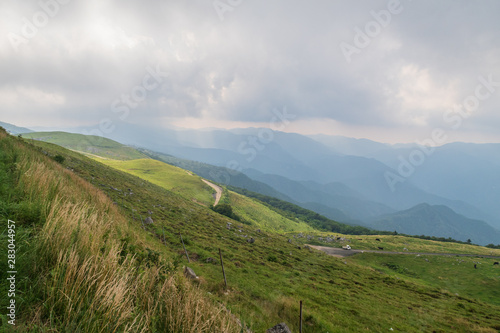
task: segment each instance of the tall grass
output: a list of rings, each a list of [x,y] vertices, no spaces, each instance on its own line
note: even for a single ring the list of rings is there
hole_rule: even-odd
[[[29,270],[34,279],[29,290],[25,290],[25,302],[17,331],[61,332],[65,331],[88,332],[240,332],[235,318],[222,306],[212,301],[199,289],[178,273],[169,271],[161,263],[152,267],[139,265],[133,254],[123,254],[120,238],[127,234],[127,221],[104,193],[55,162],[16,139],[0,133],[1,146],[11,146],[10,154],[15,154],[12,165],[15,170],[17,189],[23,193],[22,200],[41,205],[44,224],[36,227],[37,235],[32,244],[32,266]]]

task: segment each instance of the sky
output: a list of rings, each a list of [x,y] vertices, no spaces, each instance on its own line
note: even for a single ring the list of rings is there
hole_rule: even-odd
[[[158,127],[177,126],[191,128],[269,127],[276,115],[286,115],[286,125],[280,130],[308,134],[327,134],[363,138],[392,143],[432,139],[436,129],[446,134],[446,141],[500,142],[500,19],[500,2],[495,0],[477,1],[455,0],[431,1],[392,0],[388,1],[206,0],[146,0],[142,1],[122,0],[47,0],[27,1],[1,0],[0,8],[0,120],[20,126],[59,128],[83,127],[98,128],[105,132],[127,123]]]

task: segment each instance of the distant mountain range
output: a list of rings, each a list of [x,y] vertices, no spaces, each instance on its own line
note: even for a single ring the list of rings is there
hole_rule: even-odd
[[[325,135],[306,136],[255,128],[228,130],[213,129],[191,130],[173,128],[167,129],[158,129],[122,123],[106,136],[121,143],[161,153],[163,160],[170,155],[171,163],[189,165],[203,176],[220,183],[246,188],[252,191],[295,203],[338,221],[401,232],[444,237],[453,237],[462,240],[470,238],[477,243],[500,243],[500,237],[495,241],[496,233],[491,231],[500,228],[500,172],[500,144],[476,144],[454,143],[435,148],[415,170],[392,190],[384,176],[389,172],[397,175],[402,160],[420,147],[412,144],[392,145],[367,140]],[[432,219],[427,210],[440,210],[440,219]],[[468,225],[495,227],[489,230],[485,227],[468,229],[464,227]],[[70,131],[85,133],[85,129],[79,128]],[[449,209],[446,214],[435,206]],[[428,209],[423,211],[421,204],[427,204]],[[439,227],[431,227],[439,221]],[[422,219],[427,219],[428,223],[422,223]],[[407,229],[410,225],[417,229]],[[387,223],[392,220],[390,229]],[[480,234],[473,233],[477,229]]]
[[[480,244],[498,243],[500,239],[500,232],[483,221],[470,219],[456,213],[448,207],[436,205],[432,206],[428,204],[421,204],[406,210],[383,216],[370,224],[374,229],[390,231],[397,230],[398,232],[413,235],[419,235],[424,229],[427,235],[431,235],[439,237],[449,237],[466,242],[469,238],[473,243]]]
[[[33,132],[32,130],[27,128],[21,127],[16,126],[8,123],[2,122],[0,120],[0,126],[7,130],[7,132],[8,132],[14,135],[18,135],[19,134]]]

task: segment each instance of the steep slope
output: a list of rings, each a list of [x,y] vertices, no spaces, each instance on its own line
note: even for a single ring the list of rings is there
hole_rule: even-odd
[[[456,213],[446,206],[429,205],[424,203],[406,210],[387,215],[369,224],[374,228],[382,230],[395,230],[401,233],[413,235],[423,234],[440,237],[450,237],[459,240],[464,241],[471,239],[474,243],[483,245],[493,243],[498,243],[500,240],[500,231],[493,228],[483,221],[469,219]]]
[[[1,308],[10,310],[1,313],[0,332],[64,332],[71,330],[78,332],[193,332],[197,331],[235,333],[241,331],[236,318],[185,279],[172,264],[175,255],[166,252],[136,223],[131,223],[120,208],[103,192],[71,171],[78,166],[82,174],[94,174],[88,178],[111,182],[115,175],[107,172],[104,166],[92,163],[84,157],[61,148],[45,145],[39,150],[21,140],[10,137],[0,128],[0,214],[2,222],[0,235],[2,255],[9,253],[9,260],[0,260],[0,289],[6,293],[0,299]],[[50,157],[65,154],[67,164],[64,168]]]
[[[139,148],[138,150],[148,156],[166,163],[172,165],[191,171],[202,177],[216,182],[223,185],[233,186],[247,189],[259,193],[287,201],[291,201],[291,198],[278,191],[267,184],[254,180],[242,173],[235,170],[200,162],[184,159],[161,153]]]
[[[204,183],[200,177],[192,174],[184,170],[156,160],[146,159],[127,161],[123,161],[96,159],[101,163],[139,177],[180,195],[185,198],[208,206],[213,205],[214,201],[212,195],[213,191],[211,187]],[[242,223],[264,230],[277,232],[308,231],[313,231],[314,229],[302,221],[291,220],[271,210],[267,207],[256,201],[233,192],[226,192],[221,202],[230,204],[233,210],[238,216],[242,218]]]
[[[200,177],[184,170],[156,160],[148,159],[143,159],[123,161],[106,159],[95,158],[100,162],[104,164],[139,177],[180,195],[185,198],[208,206],[213,204],[214,200],[212,195],[213,191],[211,187],[202,182]]]

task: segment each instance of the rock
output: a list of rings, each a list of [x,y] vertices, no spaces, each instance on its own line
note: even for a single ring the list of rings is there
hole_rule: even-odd
[[[247,242],[252,243],[256,242],[255,241],[255,239],[253,238],[251,238],[247,240]]]
[[[152,224],[154,223],[153,219],[149,216],[144,220],[144,224]]]
[[[198,278],[194,271],[190,268],[186,266],[184,269],[184,274],[187,278],[194,279],[198,279]]]
[[[206,260],[206,263],[215,263],[215,259],[210,257],[209,256]]]
[[[257,229],[256,232],[260,233],[261,231],[261,229]]]
[[[290,239],[287,240],[289,241],[287,242],[292,243],[292,240]]]
[[[267,330],[266,329],[266,333],[291,333],[291,331],[285,323],[281,323]]]

